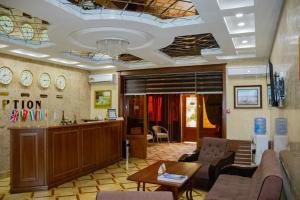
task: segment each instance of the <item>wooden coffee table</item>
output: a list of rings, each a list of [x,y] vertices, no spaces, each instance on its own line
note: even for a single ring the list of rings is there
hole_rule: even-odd
[[[128,176],[128,180],[137,182],[138,183],[137,188],[138,192],[140,189],[140,185],[142,182],[143,186],[143,191],[145,191],[145,184],[148,183],[160,185],[161,187],[158,188],[158,190],[167,190],[172,191],[175,200],[178,199],[183,192],[186,191],[187,200],[188,199],[192,199],[192,178],[196,172],[200,169],[201,165],[202,164],[196,163],[181,162],[169,161],[159,161],[143,169],[132,175]],[[158,170],[159,166],[163,163],[165,163],[166,167],[166,172],[168,173],[188,176],[188,178],[183,184],[162,181],[158,181],[157,178],[158,174]]]

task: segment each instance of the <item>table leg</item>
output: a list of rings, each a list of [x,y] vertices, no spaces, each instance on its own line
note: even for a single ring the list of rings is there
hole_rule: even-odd
[[[145,191],[145,184],[147,183],[143,182],[143,191]]]
[[[174,200],[178,200],[179,199],[178,196],[178,188],[174,187],[172,188],[172,192],[173,194]]]
[[[192,179],[189,183],[189,187],[187,191],[188,194],[189,192],[189,198],[187,199],[192,200],[193,200],[192,192],[193,186]]]
[[[140,182],[136,183],[138,184],[137,187],[137,191],[140,191]]]

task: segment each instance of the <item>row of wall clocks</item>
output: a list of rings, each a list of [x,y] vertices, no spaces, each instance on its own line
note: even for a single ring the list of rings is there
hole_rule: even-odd
[[[0,26],[5,33],[8,34],[12,33],[14,29],[14,24],[13,20],[9,17],[5,15],[1,15],[3,16],[0,16]],[[29,23],[24,23],[20,28],[21,34],[22,32],[23,39],[28,40],[32,40],[35,34],[34,29]],[[48,30],[45,29],[40,32],[40,36],[41,36],[40,40],[43,41],[43,40],[48,41]]]
[[[6,85],[10,84],[13,78],[13,73],[11,69],[7,67],[4,66],[0,68],[0,83]],[[33,84],[33,75],[31,71],[29,70],[23,70],[20,74],[20,82],[23,86],[27,87]],[[51,82],[51,78],[49,74],[47,73],[41,73],[38,80],[39,84],[42,88],[47,88],[50,86]],[[62,75],[60,75],[56,77],[55,81],[55,85],[57,89],[62,90],[65,88],[66,84],[66,78]]]

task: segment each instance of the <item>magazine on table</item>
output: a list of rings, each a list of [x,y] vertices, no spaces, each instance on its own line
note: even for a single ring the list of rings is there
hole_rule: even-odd
[[[163,181],[175,183],[181,183],[185,182],[188,178],[188,177],[184,175],[180,175],[174,174],[165,173],[163,174],[158,176],[158,181]]]

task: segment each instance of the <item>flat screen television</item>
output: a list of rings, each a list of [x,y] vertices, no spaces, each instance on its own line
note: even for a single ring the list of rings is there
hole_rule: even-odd
[[[269,59],[269,65],[268,63],[269,69],[269,76],[270,80],[271,94],[271,98],[272,106],[274,107],[278,107],[278,101],[275,89],[276,83],[275,84],[274,76],[273,65]]]

